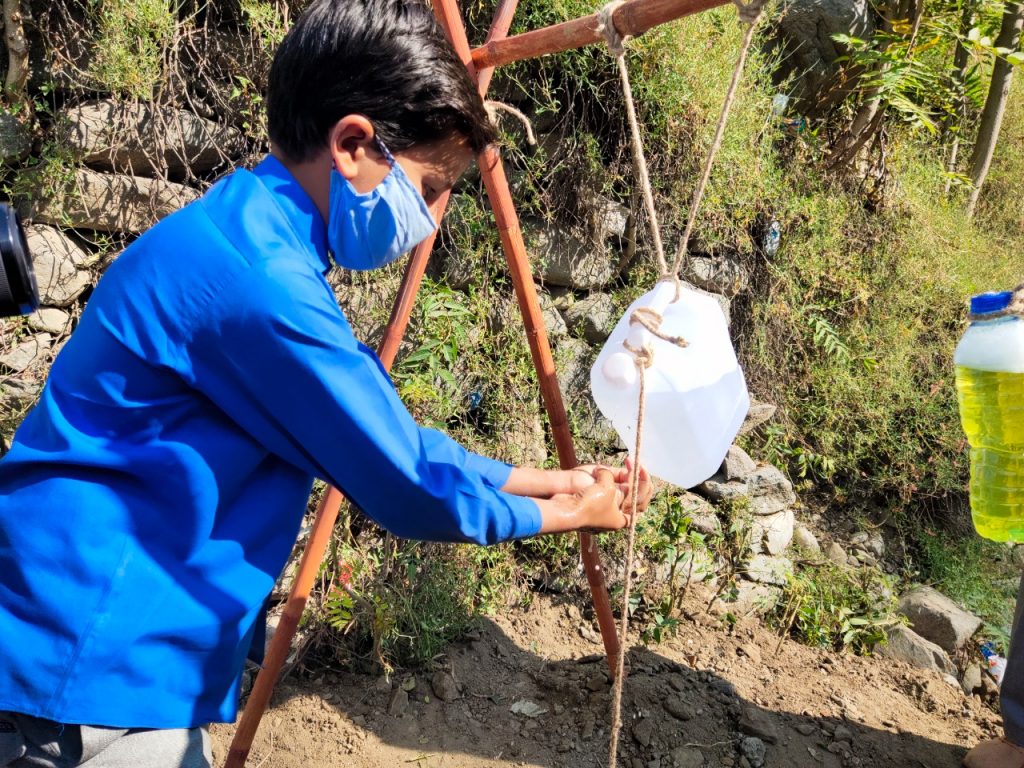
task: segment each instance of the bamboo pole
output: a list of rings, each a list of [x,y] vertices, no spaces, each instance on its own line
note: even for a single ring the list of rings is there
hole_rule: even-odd
[[[495,12],[490,29],[486,39],[486,43],[494,42],[506,38],[518,6],[518,0],[502,0]],[[494,70],[494,66],[477,68],[478,86],[481,95],[486,95]]]
[[[560,463],[566,469],[576,467],[578,463],[531,270],[517,215],[499,152],[492,145],[478,156],[478,163],[495,219],[512,278]],[[582,559],[599,625],[609,667],[613,675],[619,641],[596,542],[589,533],[579,533]],[[477,76],[464,26],[455,0],[432,0],[434,10],[459,56],[467,65],[472,76]]]
[[[480,69],[491,68],[522,60],[581,47],[603,41],[603,36],[598,30],[598,14],[591,15],[499,40],[489,40],[471,52],[473,64]],[[621,36],[638,36],[658,25],[689,15],[727,4],[730,0],[629,0],[613,12],[612,21]]]

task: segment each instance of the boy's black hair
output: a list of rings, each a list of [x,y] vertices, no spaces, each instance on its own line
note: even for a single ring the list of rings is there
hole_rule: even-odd
[[[461,133],[477,153],[495,138],[494,129],[463,63],[459,60],[429,8],[419,0],[314,0],[288,33],[275,54],[270,74],[267,104],[269,137],[275,146],[295,163],[309,160],[326,146],[330,128],[346,114],[363,114],[373,123],[378,136],[393,153]]]

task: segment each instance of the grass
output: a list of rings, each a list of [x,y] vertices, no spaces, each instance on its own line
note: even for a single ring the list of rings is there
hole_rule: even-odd
[[[89,4],[98,24],[94,46],[95,56],[89,68],[89,73],[99,89],[130,98],[150,99],[164,78],[164,53],[173,43],[177,28],[177,18],[171,3],[166,0],[92,0]]]

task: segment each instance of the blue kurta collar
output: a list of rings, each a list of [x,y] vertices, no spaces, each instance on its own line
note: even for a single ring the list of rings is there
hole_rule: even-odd
[[[261,182],[273,195],[275,200],[289,221],[299,239],[310,244],[310,251],[322,264],[324,274],[332,267],[328,251],[328,243],[326,226],[322,216],[310,197],[280,160],[272,155],[267,155],[252,171]]]

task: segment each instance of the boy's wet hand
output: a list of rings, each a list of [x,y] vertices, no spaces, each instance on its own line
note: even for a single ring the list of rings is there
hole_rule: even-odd
[[[593,474],[594,482],[581,493],[577,494],[580,501],[584,527],[596,530],[617,530],[628,526],[628,511],[624,509],[625,495],[616,480],[616,473],[605,467],[597,467]]]

